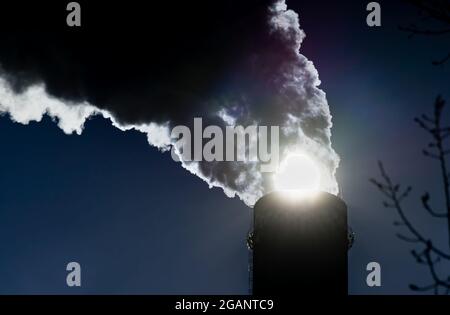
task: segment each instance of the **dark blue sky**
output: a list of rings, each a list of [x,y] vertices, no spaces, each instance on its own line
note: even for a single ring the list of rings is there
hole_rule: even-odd
[[[207,294],[222,293],[245,294],[248,290],[246,235],[251,225],[251,212],[240,200],[227,198],[220,189],[212,189],[172,161],[168,153],[163,154],[148,146],[144,135],[133,132],[122,132],[110,126],[109,122],[96,117],[88,123],[82,136],[65,136],[50,119],[25,126],[13,123],[5,116],[0,121],[0,244],[0,293],[114,293]],[[438,238],[445,240],[445,227],[427,216],[418,206],[419,194],[427,188],[438,201],[440,197],[437,165],[421,156],[420,152],[428,138],[413,123],[414,116],[431,111],[432,102],[438,93],[450,100],[448,66],[434,67],[430,62],[447,54],[449,46],[443,43],[449,39],[411,38],[396,29],[399,24],[416,21],[415,11],[396,2],[382,0],[382,28],[370,29],[365,24],[367,1],[291,1],[287,4],[300,14],[300,22],[307,36],[300,51],[316,65],[334,117],[333,143],[342,160],[337,177],[349,208],[350,224],[356,232],[356,242],[349,256],[349,289],[352,294],[409,293],[408,283],[428,283],[429,276],[424,267],[417,265],[409,254],[410,246],[395,238],[398,228],[391,225],[397,214],[381,206],[381,197],[369,183],[368,178],[377,175],[376,160],[382,159],[393,176],[414,188],[408,210],[421,228]],[[82,288],[68,288],[65,283],[65,265],[70,261],[78,261],[82,267]],[[374,289],[365,286],[366,266],[369,261],[378,261],[382,267],[382,287]]]
[[[0,250],[2,257],[0,264],[0,293],[247,293],[247,252],[245,240],[249,224],[250,213],[242,203],[235,199],[226,198],[218,189],[211,190],[198,178],[191,176],[171,159],[168,153],[162,154],[147,145],[144,135],[132,132],[123,133],[112,127],[103,119],[94,119],[88,124],[83,136],[65,136],[50,120],[23,128],[2,117],[0,127],[1,143],[6,147],[1,156],[1,175]],[[70,261],[78,261],[82,267],[82,288],[70,290],[65,284],[65,265]]]

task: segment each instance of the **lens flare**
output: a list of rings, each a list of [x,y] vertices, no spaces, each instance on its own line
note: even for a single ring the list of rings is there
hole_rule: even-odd
[[[282,162],[278,171],[275,175],[274,180],[276,190],[287,191],[297,194],[308,193],[313,193],[318,191],[320,186],[320,171],[314,161],[307,156],[302,154],[291,154]]]

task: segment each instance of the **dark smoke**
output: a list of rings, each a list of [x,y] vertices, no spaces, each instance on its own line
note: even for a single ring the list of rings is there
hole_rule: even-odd
[[[99,1],[80,1],[82,9],[82,29],[55,26],[66,22],[56,18],[38,22],[40,10],[48,9],[34,5],[21,17],[28,22],[26,27],[2,14],[0,37],[0,62],[3,78],[0,82],[0,112],[8,112],[13,120],[23,123],[33,120],[40,120],[44,113],[56,118],[64,131],[81,133],[85,121],[90,115],[99,114],[111,119],[115,126],[124,130],[134,128],[148,134],[150,144],[167,150],[171,143],[166,130],[176,125],[191,125],[194,117],[203,117],[205,124],[227,125],[220,113],[225,113],[240,125],[256,124],[281,126],[281,154],[301,150],[317,158],[323,171],[323,189],[337,194],[337,186],[334,175],[339,159],[331,147],[331,118],[325,95],[317,86],[320,82],[313,64],[298,52],[304,36],[294,12],[286,10],[284,1],[189,1],[153,3],[148,8],[136,1],[134,5]],[[212,186],[220,186],[230,197],[236,193],[250,206],[271,187],[269,178],[258,173],[258,163],[217,162],[188,163],[184,161],[183,166],[204,179]],[[65,4],[50,10],[65,10]]]

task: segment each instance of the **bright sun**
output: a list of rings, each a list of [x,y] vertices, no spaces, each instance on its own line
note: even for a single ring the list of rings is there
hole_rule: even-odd
[[[314,192],[318,191],[320,184],[320,171],[315,162],[305,155],[301,154],[291,154],[282,162],[278,171],[275,175],[275,186],[276,190],[292,191],[297,192]]]

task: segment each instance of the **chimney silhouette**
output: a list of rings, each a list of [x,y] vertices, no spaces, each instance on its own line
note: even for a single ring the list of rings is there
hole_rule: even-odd
[[[278,296],[299,295],[317,295],[321,294],[334,295],[347,295],[348,287],[347,266],[348,234],[347,229],[347,206],[341,199],[329,193],[321,192],[316,195],[296,198],[283,192],[272,192],[258,200],[254,208],[254,229],[251,241],[253,250],[253,294],[257,295]]]

